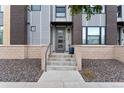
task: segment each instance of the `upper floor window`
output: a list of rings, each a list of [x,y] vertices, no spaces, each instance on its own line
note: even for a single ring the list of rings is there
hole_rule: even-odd
[[[31,5],[31,10],[34,11],[41,11],[41,5]]]
[[[0,5],[0,12],[3,12],[3,5]]]
[[[120,5],[117,7],[118,11],[117,16],[120,17],[122,17],[122,6]]]
[[[102,5],[102,9],[101,13],[105,13],[105,5]]]
[[[65,17],[66,15],[66,6],[56,6],[56,17]]]

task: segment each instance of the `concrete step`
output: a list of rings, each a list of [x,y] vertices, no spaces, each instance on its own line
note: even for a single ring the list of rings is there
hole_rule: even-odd
[[[66,55],[62,54],[64,55],[53,54],[51,55],[50,56],[50,57],[57,58],[74,58],[74,55],[68,55],[70,54]]]
[[[48,60],[47,65],[60,65],[58,66],[63,65],[72,66],[76,66],[76,62],[74,61],[49,61]]]
[[[47,60],[52,61],[75,61],[75,59],[73,58],[63,58],[57,57],[55,58],[51,57]]]
[[[64,53],[57,53],[53,52],[52,55],[70,55],[68,52]]]
[[[47,70],[76,70],[76,66],[63,66],[53,65],[49,65],[51,66],[47,66]]]

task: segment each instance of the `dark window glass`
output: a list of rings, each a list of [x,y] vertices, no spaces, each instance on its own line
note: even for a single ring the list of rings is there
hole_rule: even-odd
[[[31,5],[31,10],[34,11],[41,11],[41,5]]]
[[[104,46],[105,42],[105,27],[101,27],[101,44],[103,44]]]
[[[88,44],[92,45],[96,44],[94,45],[99,44],[100,36],[99,37],[100,33],[100,32],[99,28],[95,27],[89,27],[88,30],[87,43]]]
[[[66,6],[56,6],[56,17],[65,17],[66,15]]]
[[[0,5],[0,12],[3,12],[3,5]]]
[[[63,43],[63,40],[58,40],[58,43]]]
[[[82,38],[83,40],[82,39],[83,44],[86,44],[86,27],[83,27],[82,32]]]
[[[3,44],[3,26],[0,26],[0,44]]]
[[[122,17],[122,6],[121,5],[117,7],[118,9],[118,17]]]
[[[105,27],[83,27],[82,30],[82,42],[83,44],[96,45],[101,44],[105,44]]]

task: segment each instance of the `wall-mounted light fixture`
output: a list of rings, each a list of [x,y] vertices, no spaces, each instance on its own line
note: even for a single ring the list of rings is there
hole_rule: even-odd
[[[36,31],[36,26],[31,26],[31,31],[34,32]]]
[[[69,29],[68,27],[67,32],[70,33],[70,28]]]

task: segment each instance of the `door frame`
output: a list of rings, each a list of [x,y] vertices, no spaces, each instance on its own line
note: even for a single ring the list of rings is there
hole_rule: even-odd
[[[122,28],[121,31],[121,45],[124,45],[124,28]]]
[[[65,43],[66,35],[65,37],[66,33],[65,30],[67,29],[64,27],[56,27],[55,30],[55,52],[61,52],[59,53],[63,52],[61,53],[65,52],[66,48],[66,41]],[[64,42],[63,50],[61,51],[57,50],[57,31],[60,30],[58,29],[63,30],[64,34],[64,41],[63,44]]]

